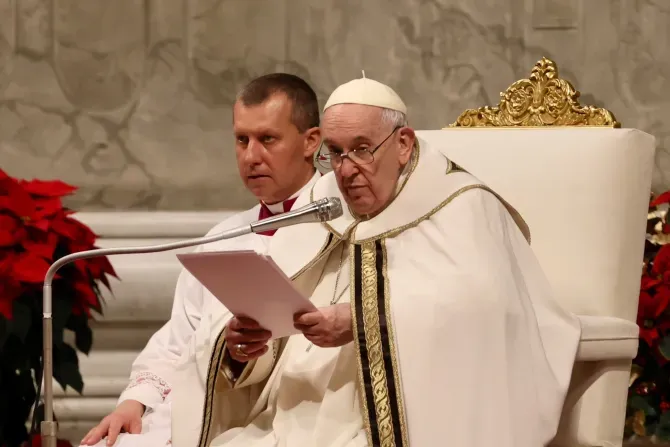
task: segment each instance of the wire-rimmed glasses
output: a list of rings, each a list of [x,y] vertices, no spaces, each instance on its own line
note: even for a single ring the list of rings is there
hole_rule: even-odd
[[[331,152],[330,150],[324,151],[324,145],[322,144],[317,156],[317,162],[323,167],[327,169],[337,169],[341,167],[344,161],[347,157],[352,163],[359,165],[364,165],[372,163],[374,160],[374,154],[401,126],[397,126],[393,130],[380,144],[373,148],[364,148],[356,149],[346,152]]]

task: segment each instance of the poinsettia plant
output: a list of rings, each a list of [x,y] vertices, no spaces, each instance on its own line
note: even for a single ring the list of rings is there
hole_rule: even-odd
[[[26,423],[39,393],[42,379],[42,286],[47,270],[54,261],[68,254],[95,248],[96,235],[85,225],[72,217],[73,212],[62,205],[62,198],[74,192],[76,188],[60,181],[22,180],[11,177],[0,168],[0,447],[15,447],[34,444],[39,436],[31,439]],[[92,334],[89,323],[93,311],[102,313],[99,283],[109,287],[108,275],[117,276],[107,258],[101,257],[75,262],[60,269],[53,283],[53,340],[54,378],[64,388],[71,387],[81,394],[83,383],[78,364],[77,350],[88,354],[92,344]],[[64,341],[65,329],[74,332],[75,348]],[[39,431],[39,417],[43,412],[39,406],[33,428]]]
[[[670,225],[667,220],[670,190],[652,199],[650,203],[638,308],[637,323],[640,329],[640,339],[638,353],[633,362],[628,398],[625,435],[629,439],[642,438],[652,441],[665,442],[670,441]]]

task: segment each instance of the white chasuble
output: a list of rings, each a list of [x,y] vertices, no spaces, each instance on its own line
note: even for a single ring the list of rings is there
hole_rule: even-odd
[[[421,142],[394,199],[377,217],[359,221],[348,212],[328,224],[306,224],[280,229],[270,241],[269,254],[319,308],[349,300],[355,340],[339,348],[313,348],[301,334],[273,343],[271,363],[252,362],[237,383],[226,378],[225,342],[221,330],[213,335],[217,341],[209,350],[206,398],[202,406],[184,404],[183,416],[201,410],[184,423],[173,417],[173,445],[179,447],[192,445],[225,447],[306,446],[333,447],[381,446],[538,447],[546,444],[555,436],[580,336],[579,321],[552,301],[550,288],[528,243],[528,228],[515,210],[469,174],[448,161],[440,151]],[[318,180],[310,194],[301,195],[295,207],[323,197],[341,197],[332,173]]]

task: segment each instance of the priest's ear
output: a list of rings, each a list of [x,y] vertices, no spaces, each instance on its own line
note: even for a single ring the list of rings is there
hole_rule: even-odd
[[[406,165],[409,161],[414,147],[416,138],[415,133],[413,129],[409,127],[403,127],[398,130],[398,151],[399,161],[402,166]]]
[[[307,158],[312,159],[315,153],[319,148],[321,144],[321,133],[319,127],[313,127],[304,132],[304,157]]]

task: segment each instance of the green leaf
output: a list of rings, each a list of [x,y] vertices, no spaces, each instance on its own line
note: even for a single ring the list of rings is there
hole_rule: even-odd
[[[92,330],[89,326],[88,316],[84,313],[77,315],[73,313],[69,318],[66,325],[66,329],[73,331],[75,338],[75,346],[83,353],[88,355],[92,346],[93,338]]]
[[[665,359],[670,360],[670,335],[665,335],[662,339],[659,344],[659,350],[664,357]]]
[[[653,417],[657,415],[657,410],[642,396],[638,395],[634,395],[630,397],[628,404],[635,410],[640,410],[644,411],[645,415]]]
[[[4,316],[0,315],[0,354],[2,353],[4,344],[9,335],[9,324],[7,320],[6,320]]]
[[[88,355],[92,346],[93,336],[91,328],[87,325],[79,328],[75,333],[75,343],[77,348],[83,353]]]
[[[664,441],[670,440],[670,412],[666,411],[660,416],[659,421],[656,428],[655,433],[658,438]]]
[[[23,343],[32,325],[32,313],[30,308],[27,304],[22,302],[19,300],[15,300],[12,307],[13,316],[9,323],[11,328],[9,332],[17,335]]]
[[[66,324],[71,315],[74,302],[74,291],[64,283],[60,282],[56,285],[59,287],[58,292],[54,293],[53,300],[53,341],[56,346],[60,346],[63,342],[63,335]]]
[[[83,391],[83,381],[78,364],[78,359],[75,349],[65,343],[57,347],[54,347],[54,378],[65,390],[68,385],[78,392],[80,395]]]

